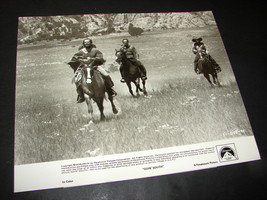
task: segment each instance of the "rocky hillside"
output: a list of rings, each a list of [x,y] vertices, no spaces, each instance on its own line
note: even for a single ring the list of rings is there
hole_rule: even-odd
[[[146,31],[150,31],[164,29],[189,28],[192,27],[201,27],[209,25],[214,25],[215,21],[211,12],[195,12],[191,13],[149,13],[127,14],[109,14],[75,15],[40,17],[20,17],[18,24],[18,42],[19,44],[36,42],[44,40],[65,39],[81,38],[94,35],[101,35],[119,32],[127,32],[129,24],[132,23],[135,27],[139,27]]]

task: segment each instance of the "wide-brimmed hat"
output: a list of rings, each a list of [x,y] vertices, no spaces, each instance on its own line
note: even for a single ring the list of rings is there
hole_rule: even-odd
[[[200,41],[198,42],[202,41],[202,38],[200,37],[193,37],[192,41],[195,42]]]

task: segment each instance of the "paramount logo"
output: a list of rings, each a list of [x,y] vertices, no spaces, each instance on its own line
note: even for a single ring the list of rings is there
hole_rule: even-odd
[[[218,155],[219,157],[220,162],[226,162],[231,161],[238,160],[238,157],[234,143],[230,144],[220,145],[216,146]]]

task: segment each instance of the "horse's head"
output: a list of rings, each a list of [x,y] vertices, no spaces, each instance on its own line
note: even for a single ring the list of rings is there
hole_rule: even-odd
[[[125,52],[122,52],[124,51],[120,49],[120,50],[115,49],[115,56],[118,58],[123,58],[121,57],[125,56]]]
[[[115,52],[116,60],[117,62],[121,62],[125,56],[125,53],[121,50],[116,50],[115,48]]]

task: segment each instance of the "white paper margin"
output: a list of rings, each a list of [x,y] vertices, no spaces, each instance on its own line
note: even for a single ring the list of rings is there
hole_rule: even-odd
[[[164,175],[197,170],[211,168],[250,161],[259,160],[260,157],[254,136],[242,137],[222,140],[195,144],[161,149],[146,151],[131,153],[120,154],[97,157],[57,161],[41,163],[21,165],[16,165],[14,169],[15,177],[14,191],[19,192],[37,190],[56,188],[60,188],[78,186],[95,184],[127,180]],[[121,167],[95,170],[62,174],[62,166],[68,166],[66,165],[77,166],[93,162],[106,162],[112,160],[126,159],[136,157],[153,156],[161,154],[159,155],[172,155],[174,154],[185,155],[185,157],[176,158],[171,161],[158,162],[150,164],[142,164],[135,166]],[[235,153],[234,158],[227,161],[222,161],[220,154],[221,147],[230,147],[232,146]],[[205,152],[205,149],[213,152],[201,154],[200,152]],[[198,155],[193,155],[192,152],[199,152]]]

